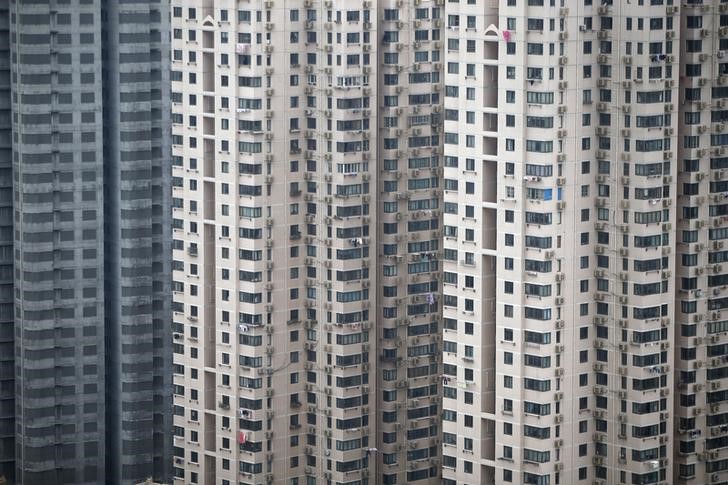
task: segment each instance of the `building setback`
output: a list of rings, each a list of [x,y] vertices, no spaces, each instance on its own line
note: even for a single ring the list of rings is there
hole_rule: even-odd
[[[169,12],[163,3],[148,1],[105,2],[100,0],[35,2],[12,0],[0,12],[0,235],[0,350],[0,374],[0,473],[12,483],[135,483],[150,477],[167,479],[171,470],[171,369],[170,292],[171,280],[169,130]]]

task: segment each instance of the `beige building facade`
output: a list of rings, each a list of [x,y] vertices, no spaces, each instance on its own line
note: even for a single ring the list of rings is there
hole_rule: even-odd
[[[180,483],[220,484],[439,483],[440,447],[440,218],[441,5],[436,2],[290,1],[172,1],[173,165],[174,184],[175,478]]]
[[[655,0],[612,2],[530,0],[292,1],[176,0],[172,2],[172,63],[174,215],[175,475],[179,483],[262,484],[528,483],[537,485],[715,483],[727,480],[728,411],[722,410],[725,356],[724,283],[725,194],[727,93],[728,5],[715,1],[676,4]]]
[[[448,2],[446,9],[444,128],[443,483],[616,484],[723,483],[726,475],[723,375],[726,349],[723,317],[723,188],[725,99],[726,4],[715,2],[561,2],[511,0],[500,2]]]

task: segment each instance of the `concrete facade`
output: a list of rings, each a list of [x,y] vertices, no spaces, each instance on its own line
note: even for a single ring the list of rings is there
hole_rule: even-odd
[[[439,483],[439,387],[440,141],[441,4],[425,0],[418,8],[407,2],[333,1],[257,2],[179,0],[172,3],[174,207],[175,477],[178,483]]]
[[[173,1],[172,88],[174,135],[175,478],[181,483],[523,483],[543,485],[561,483],[720,483],[728,466],[721,455],[728,419],[721,409],[726,327],[721,316],[723,301],[725,144],[728,6],[722,3],[520,1],[267,1],[251,4],[225,0]]]
[[[725,327],[720,314],[723,306],[724,170],[725,68],[727,5],[717,2],[536,2],[448,2],[445,12],[448,24],[445,83],[444,195],[443,483],[615,484],[719,483],[725,481],[723,383]]]

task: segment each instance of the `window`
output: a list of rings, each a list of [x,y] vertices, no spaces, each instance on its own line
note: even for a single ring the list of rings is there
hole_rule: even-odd
[[[554,100],[554,92],[541,92],[527,91],[526,95],[527,103],[534,104],[553,104]]]

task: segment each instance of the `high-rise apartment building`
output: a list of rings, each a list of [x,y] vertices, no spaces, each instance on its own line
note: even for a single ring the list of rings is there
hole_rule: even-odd
[[[173,36],[175,375],[175,477],[191,483],[435,483],[620,484],[717,483],[727,480],[728,411],[723,404],[728,347],[724,267],[728,184],[728,103],[728,4],[722,2],[482,0],[239,2],[228,0],[173,1]]]
[[[439,483],[440,347],[440,115],[442,4],[435,1],[304,0],[292,1],[174,0],[172,4],[173,195],[175,398],[175,477],[179,483],[223,483],[350,484]]]
[[[108,2],[93,0],[43,2],[12,0],[0,7],[0,248],[0,473],[11,483],[133,483],[152,477],[166,479],[171,468],[171,238],[169,98],[169,13],[163,2],[143,1]]]
[[[728,412],[725,407],[728,354],[725,283],[726,196],[728,64],[724,62],[728,41],[728,4],[716,1],[671,2],[640,0],[617,2],[517,0],[483,2],[463,1],[446,3],[444,103],[443,430],[443,483],[622,484],[725,483]]]

